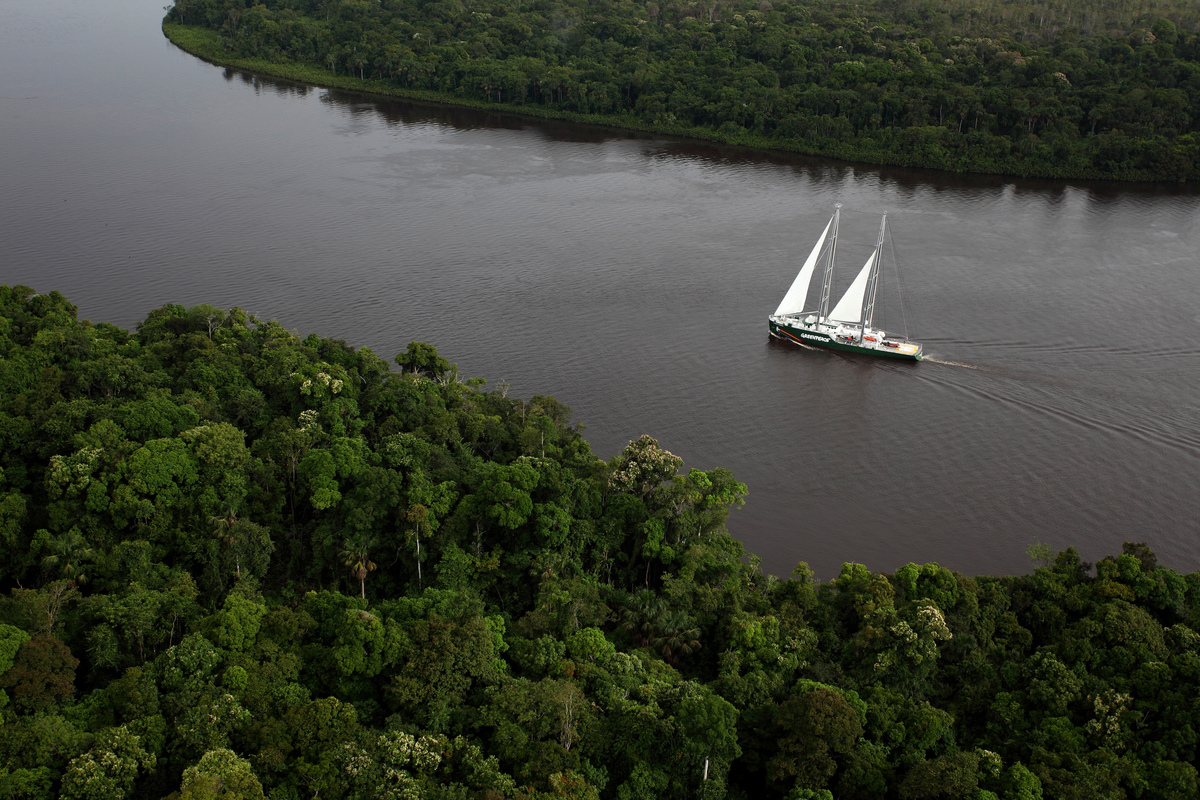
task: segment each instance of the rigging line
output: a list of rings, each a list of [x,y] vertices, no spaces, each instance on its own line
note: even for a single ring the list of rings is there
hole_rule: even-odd
[[[900,307],[905,340],[910,339],[910,333],[908,327],[907,293],[904,288],[903,280],[900,265],[900,261],[897,256],[894,241],[894,236],[890,235],[890,230],[888,240],[890,248],[900,296]]]
[[[878,320],[872,326],[875,330],[888,329],[888,321],[887,310],[890,303],[885,300],[889,297],[887,286],[887,273],[883,268],[885,263],[883,254],[881,251],[878,256],[880,260],[879,271],[879,280],[882,284],[883,294],[885,301],[878,303],[874,311],[874,318]],[[887,234],[890,235],[890,229]]]

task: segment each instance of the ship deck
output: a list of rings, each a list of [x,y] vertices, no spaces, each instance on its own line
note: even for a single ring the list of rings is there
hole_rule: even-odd
[[[923,354],[921,345],[900,337],[891,336],[883,332],[867,328],[868,336],[875,336],[875,341],[866,340],[861,341],[857,338],[862,327],[854,324],[832,323],[808,324],[794,317],[772,317],[771,322],[775,324],[779,332],[786,335],[786,339],[804,345],[896,358],[920,360]]]

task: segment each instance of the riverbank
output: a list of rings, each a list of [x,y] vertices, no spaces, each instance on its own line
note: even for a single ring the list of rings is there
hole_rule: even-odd
[[[613,116],[562,111],[534,105],[487,102],[446,93],[399,87],[388,81],[341,75],[311,64],[283,63],[262,59],[236,57],[224,51],[217,32],[203,27],[182,25],[164,21],[163,32],[171,42],[185,51],[215,65],[235,68],[261,75],[323,87],[522,116],[632,131],[682,137],[766,150],[783,150],[813,155],[826,154],[780,147],[764,137],[723,135],[716,130],[687,126],[650,125],[632,116]]]
[[[162,28],[165,36],[183,50],[213,64],[317,86],[470,108],[492,112],[699,140],[765,151],[785,152],[863,164],[934,170],[959,174],[1000,175],[1027,178],[1137,182],[1163,182],[1163,176],[1150,170],[1128,169],[1113,174],[1075,164],[1068,165],[1051,161],[1038,163],[1025,159],[989,157],[983,160],[978,156],[952,152],[940,143],[946,137],[945,128],[921,128],[895,133],[905,140],[897,151],[866,147],[859,140],[835,141],[828,138],[816,143],[804,138],[767,137],[730,125],[714,128],[675,124],[652,123],[633,115],[584,114],[535,104],[491,102],[449,93],[401,87],[390,81],[360,78],[334,72],[314,64],[239,57],[224,50],[219,33],[204,27],[179,24],[164,20]],[[1181,172],[1178,181],[1186,180],[1190,170]]]

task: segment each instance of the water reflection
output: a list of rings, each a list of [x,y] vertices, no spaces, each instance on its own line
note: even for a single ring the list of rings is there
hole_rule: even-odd
[[[316,88],[321,102],[356,115],[371,114],[390,125],[436,124],[460,131],[495,130],[534,132],[545,142],[600,144],[616,141],[634,141],[646,143],[645,153],[652,158],[689,159],[725,166],[748,166],[767,165],[786,168],[816,185],[840,185],[848,180],[867,181],[897,192],[899,199],[912,200],[918,192],[956,193],[965,191],[974,199],[987,190],[1003,191],[1006,197],[1036,198],[1053,205],[1066,201],[1073,190],[1084,191],[1090,203],[1123,203],[1132,198],[1150,199],[1200,196],[1200,185],[1185,183],[1119,183],[1107,181],[1064,181],[995,175],[972,175],[899,167],[839,162],[782,151],[766,151],[731,145],[666,137],[656,134],[615,129],[597,125],[586,125],[435,103],[363,94],[336,89]],[[222,69],[227,81],[235,77],[259,91],[266,88],[281,96],[307,96],[310,87],[229,68]]]
[[[973,175],[899,167],[840,162],[782,151],[759,150],[731,145],[666,137],[656,134],[594,126],[391,97],[367,95],[335,89],[318,89],[322,102],[348,110],[354,114],[372,112],[390,124],[436,123],[458,130],[503,130],[536,132],[546,141],[598,144],[612,141],[631,140],[651,143],[654,156],[700,160],[723,165],[768,165],[790,167],[796,174],[814,182],[831,181],[839,184],[848,179],[877,181],[880,186],[940,193],[970,190],[1001,189],[1054,202],[1061,201],[1073,187],[1086,191],[1089,198],[1098,202],[1123,200],[1131,196],[1166,197],[1194,197],[1200,194],[1200,185],[1183,183],[1119,183],[1107,181],[1064,181],[995,175]],[[235,75],[256,88],[273,87],[279,93],[305,95],[308,90],[305,86],[227,68],[223,71],[227,79]]]

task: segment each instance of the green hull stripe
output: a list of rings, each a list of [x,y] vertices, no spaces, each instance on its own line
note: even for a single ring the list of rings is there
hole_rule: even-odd
[[[921,360],[923,353],[920,349],[914,354],[907,354],[843,343],[838,342],[822,334],[816,334],[805,331],[809,335],[802,338],[789,330],[772,322],[769,326],[770,332],[777,335],[781,334],[786,337],[785,341],[790,340],[805,345],[894,359],[917,361]]]

